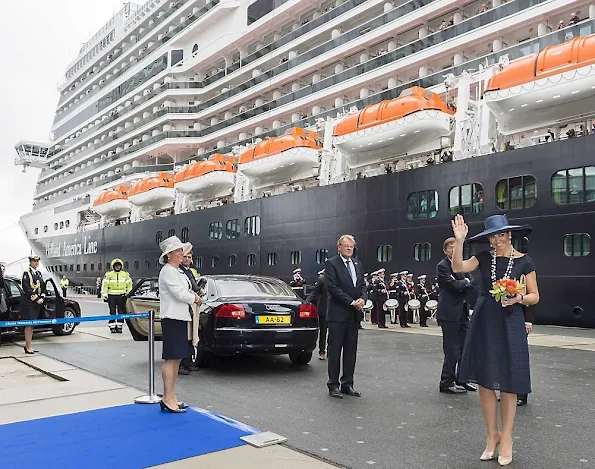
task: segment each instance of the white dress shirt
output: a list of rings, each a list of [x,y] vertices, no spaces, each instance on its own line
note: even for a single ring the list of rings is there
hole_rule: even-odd
[[[188,307],[194,305],[195,295],[191,288],[189,280],[185,273],[166,263],[162,268],[159,275],[160,318],[167,318],[185,321],[191,321],[192,318]]]

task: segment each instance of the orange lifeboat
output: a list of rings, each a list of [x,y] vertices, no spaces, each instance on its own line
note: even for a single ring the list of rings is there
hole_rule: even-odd
[[[595,99],[592,92],[595,81],[595,36],[578,37],[559,45],[549,46],[539,52],[515,60],[506,65],[503,69],[489,79],[484,97],[486,104],[497,120],[499,131],[505,135],[547,126],[571,117],[586,114],[593,114]]]
[[[283,136],[273,137],[263,141],[240,154],[238,170],[252,180],[255,187],[263,187],[272,184],[312,177],[313,169],[319,167],[319,153],[322,148],[321,144],[316,138],[316,133],[300,128],[291,128]]]
[[[158,210],[171,206],[175,197],[174,180],[169,174],[162,172],[157,175],[143,179],[131,187],[128,192],[129,201],[136,206],[146,207]]]
[[[92,207],[95,212],[106,217],[121,218],[128,216],[130,212],[131,208],[126,187],[124,186],[119,186],[118,188],[104,192],[97,197],[94,201]]]
[[[232,155],[214,154],[210,160],[194,162],[187,166],[180,172],[175,175],[174,188],[182,193],[199,195],[203,198],[213,198],[231,194],[230,193],[235,184],[235,177],[237,170],[236,166],[237,158]]]
[[[385,157],[416,153],[429,150],[434,142],[438,145],[441,138],[451,133],[451,119],[455,112],[436,94],[419,87],[412,87],[402,92],[398,98],[387,100],[367,106],[359,112],[345,116],[334,128],[334,145],[346,156],[351,167],[367,165]]]

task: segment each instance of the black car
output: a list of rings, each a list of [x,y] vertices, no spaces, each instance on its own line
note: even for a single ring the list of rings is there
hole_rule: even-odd
[[[52,278],[45,281],[46,285],[46,296],[44,302],[44,309],[40,319],[70,318],[81,317],[81,311],[80,306],[76,301],[62,297]],[[14,321],[19,319],[19,315],[21,298],[24,294],[21,285],[21,279],[14,277],[9,276],[4,277],[6,298],[8,309],[6,313],[0,313],[0,321]],[[78,323],[68,323],[59,325],[36,326],[35,331],[51,331],[56,335],[60,336],[69,335],[73,332]],[[2,333],[19,332],[23,329],[19,327],[7,330],[3,328]]]
[[[200,307],[199,330],[199,340],[195,361],[198,366],[208,366],[215,355],[258,354],[288,354],[293,364],[307,364],[310,360],[317,341],[318,327],[318,314],[314,306],[307,304],[293,292],[286,283],[276,278],[242,275],[216,275],[202,278],[205,283],[203,302]],[[159,311],[158,278],[146,278],[139,281],[128,295],[127,306],[129,313],[144,312],[151,310]],[[134,340],[147,340],[148,332],[148,319],[134,319],[127,322]],[[155,325],[155,336],[158,341],[161,336],[160,322],[157,318]]]

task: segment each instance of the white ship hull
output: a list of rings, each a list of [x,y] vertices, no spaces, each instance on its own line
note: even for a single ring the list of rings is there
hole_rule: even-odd
[[[157,187],[145,192],[130,196],[129,201],[134,205],[140,207],[158,210],[172,206],[175,196],[175,189],[166,187]]]
[[[193,178],[175,184],[175,189],[181,193],[186,195],[191,194],[203,199],[208,199],[222,196],[230,194],[235,184],[235,173],[227,171],[212,171],[212,172]]]
[[[354,168],[372,164],[383,158],[414,154],[434,148],[440,148],[441,138],[449,136],[451,132],[451,122],[452,118],[450,114],[435,110],[425,110],[410,114],[400,119],[334,138],[334,144],[347,159],[349,167]]]

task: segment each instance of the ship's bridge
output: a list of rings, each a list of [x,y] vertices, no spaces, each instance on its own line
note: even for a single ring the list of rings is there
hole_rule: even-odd
[[[29,166],[36,168],[45,168],[47,165],[47,161],[50,156],[52,156],[55,150],[48,144],[28,141],[20,141],[14,146],[17,153],[15,160],[15,165],[21,165],[25,168]]]

